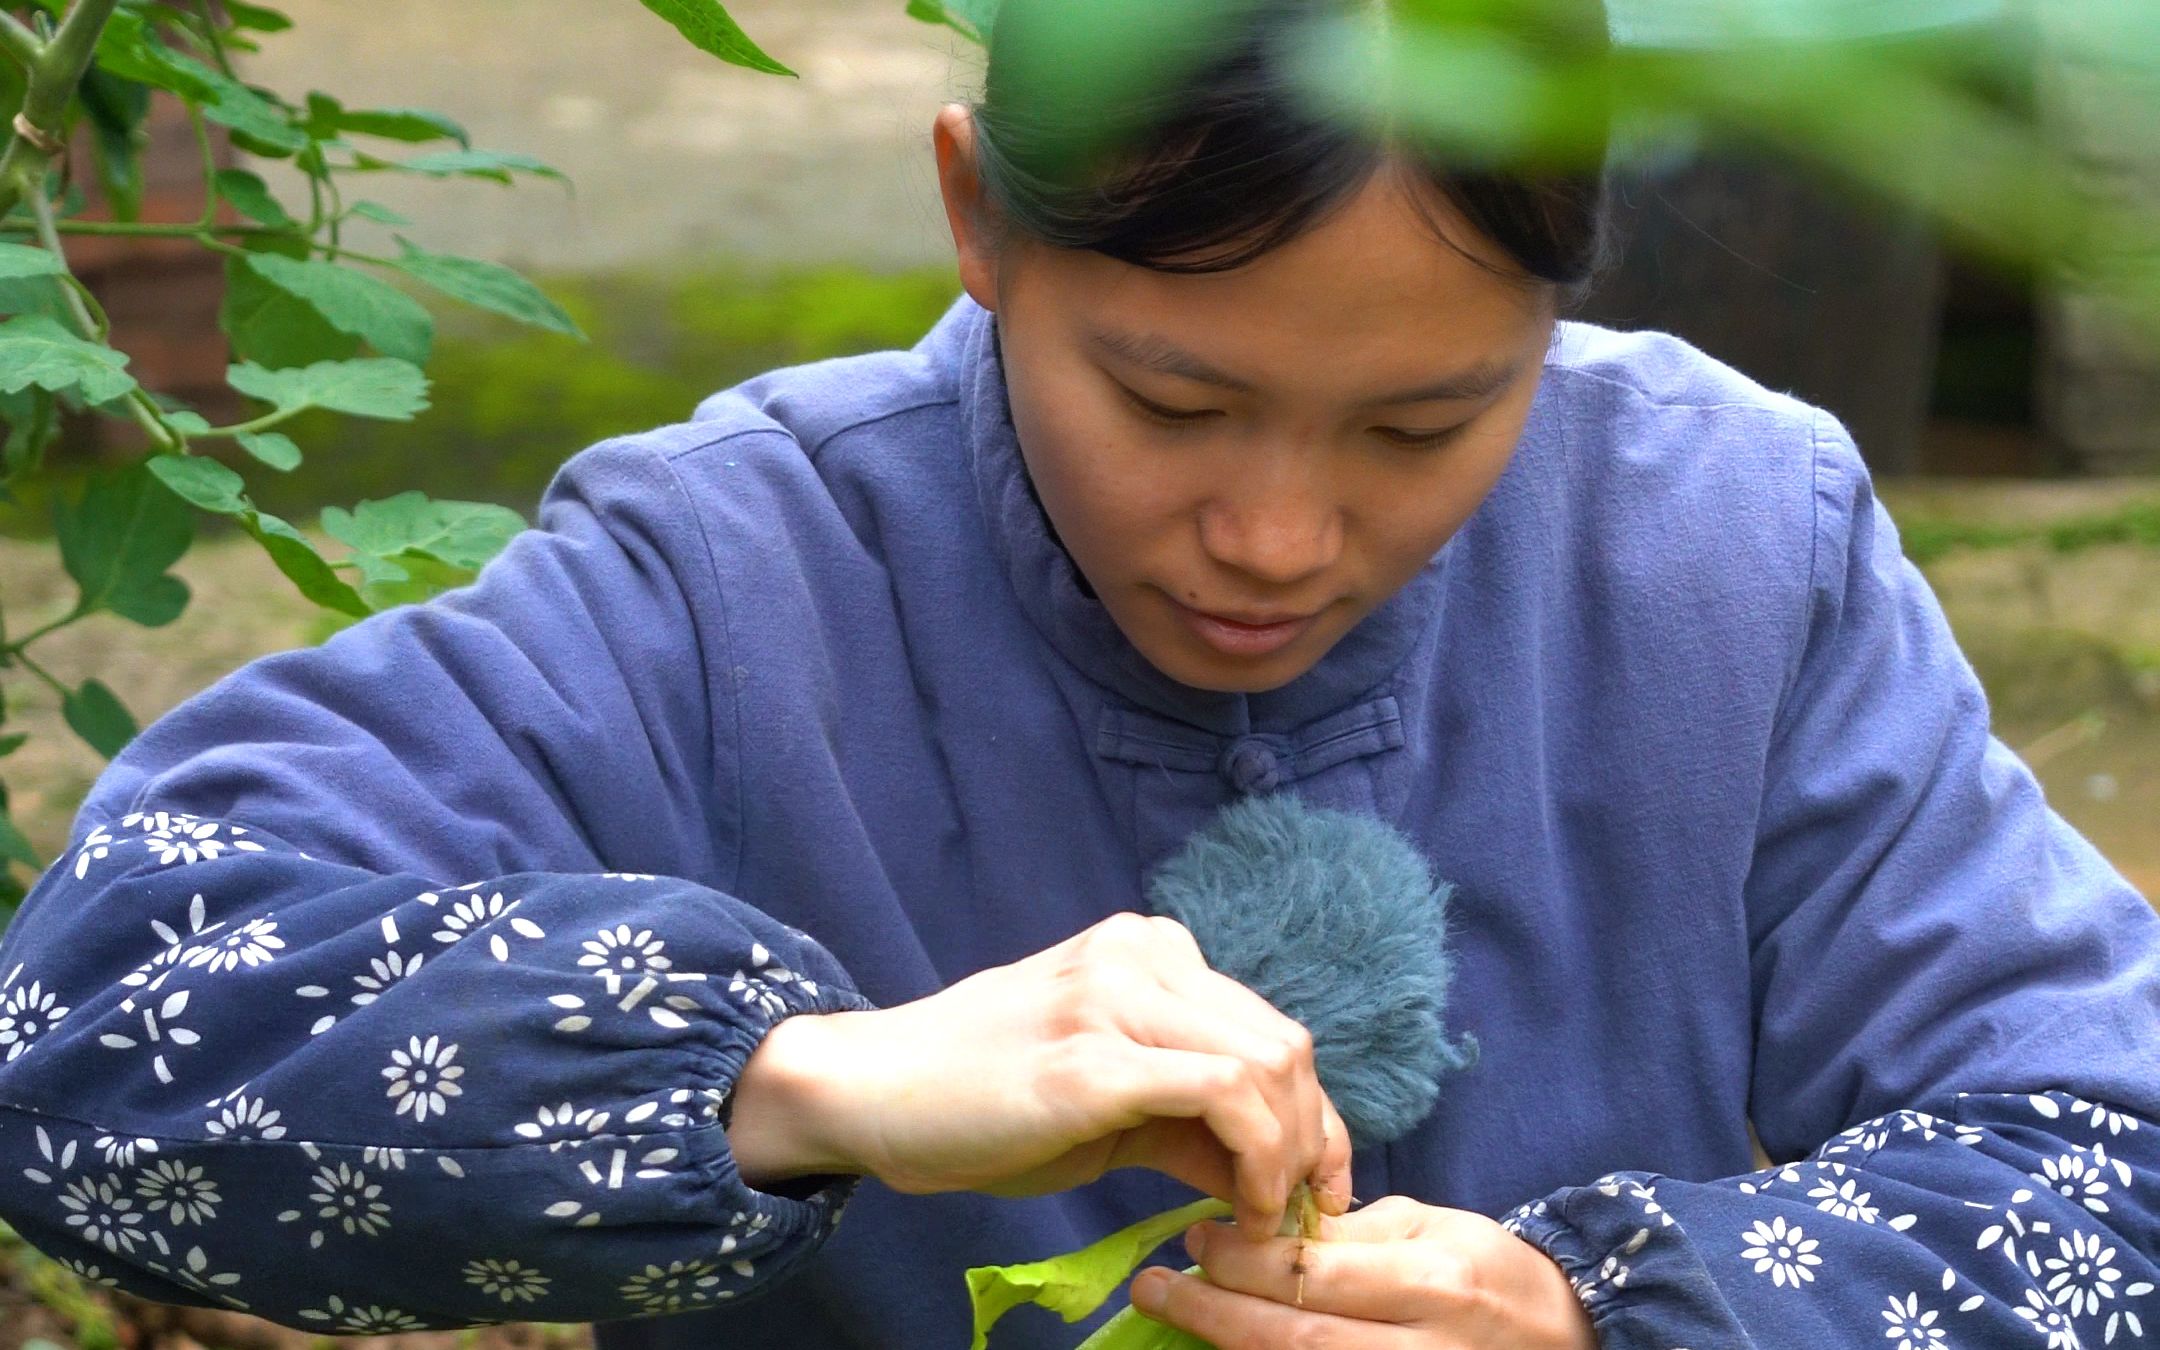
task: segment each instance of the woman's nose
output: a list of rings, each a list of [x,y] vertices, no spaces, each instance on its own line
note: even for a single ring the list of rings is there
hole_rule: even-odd
[[[1332,567],[1341,557],[1343,534],[1338,505],[1310,485],[1293,486],[1279,482],[1254,481],[1221,494],[1201,509],[1200,526],[1202,548],[1213,560],[1271,587],[1288,588]]]

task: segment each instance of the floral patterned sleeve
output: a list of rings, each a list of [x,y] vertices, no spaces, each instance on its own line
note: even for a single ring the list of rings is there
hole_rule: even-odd
[[[772,1025],[789,1016],[869,1007],[833,956],[803,932],[717,888],[733,874],[734,786],[722,638],[709,561],[659,440],[590,450],[564,470],[532,530],[462,593],[367,620],[320,648],[257,661],[159,720],[116,760],[89,795],[71,851],[42,876],[0,946],[0,1218],[89,1279],[160,1301],[231,1307],[323,1333],[376,1333],[516,1320],[591,1321],[712,1306],[781,1279],[833,1231],[854,1179],[822,1176],[755,1190],[738,1176],[725,1133],[738,1071]]]
[[[2160,916],[2047,805],[2028,770],[1989,733],[1985,700],[1923,581],[1905,560],[1849,440],[1828,426],[1818,442],[1813,604],[1766,765],[1755,865],[1748,883],[1756,1057],[1751,1093],[1753,1121],[1775,1167],[1750,1175],[1706,1180],[1626,1171],[1528,1202],[1503,1221],[1568,1270],[1606,1346],[1659,1350],[1880,1345],[1892,1350],[2143,1345],[2160,1334]]]

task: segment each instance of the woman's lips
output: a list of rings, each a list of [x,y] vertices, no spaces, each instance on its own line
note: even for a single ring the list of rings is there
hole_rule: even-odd
[[[1199,639],[1226,655],[1249,658],[1268,655],[1296,641],[1311,625],[1318,614],[1289,618],[1274,622],[1258,624],[1247,623],[1193,609],[1178,602],[1171,601],[1180,617]]]

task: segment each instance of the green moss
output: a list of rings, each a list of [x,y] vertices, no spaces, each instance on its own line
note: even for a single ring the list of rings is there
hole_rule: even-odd
[[[948,267],[883,275],[843,265],[760,273],[731,269],[541,276],[539,282],[592,337],[588,345],[471,314],[445,314],[431,374],[433,407],[411,423],[378,423],[313,413],[286,428],[309,457],[293,475],[250,473],[251,490],[266,510],[308,520],[325,504],[348,504],[418,486],[433,496],[498,502],[529,513],[560,462],[595,441],[685,419],[703,397],[772,368],[868,351],[912,346],[960,293],[957,279]]]

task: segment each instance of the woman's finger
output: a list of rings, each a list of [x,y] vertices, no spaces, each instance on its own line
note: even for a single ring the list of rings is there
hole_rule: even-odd
[[[1438,1241],[1412,1240],[1362,1242],[1309,1241],[1283,1237],[1260,1244],[1247,1243],[1222,1224],[1200,1224],[1188,1233],[1185,1245],[1211,1281],[1224,1289],[1313,1311],[1366,1321],[1437,1325],[1464,1321],[1476,1310],[1479,1293],[1471,1259]]]
[[[1284,1132],[1274,1105],[1267,1100],[1248,1064],[1229,1056],[1113,1040],[1088,1062],[1089,1090],[1123,1118],[1123,1128],[1131,1130],[1156,1118],[1201,1119],[1227,1155],[1235,1187],[1228,1195],[1209,1189],[1235,1206],[1241,1224],[1252,1225],[1282,1213],[1288,1195],[1279,1188]],[[1131,1161],[1162,1170],[1192,1185],[1204,1186],[1221,1175],[1214,1167],[1192,1171],[1170,1170],[1190,1157],[1135,1157]],[[1151,1142],[1160,1135],[1142,1131],[1134,1139]]]
[[[1446,1342],[1435,1342],[1431,1332],[1355,1319],[1307,1307],[1300,1308],[1217,1285],[1210,1280],[1154,1266],[1134,1279],[1132,1302],[1144,1315],[1192,1334],[1219,1350],[1272,1350],[1291,1345],[1325,1345],[1366,1350],[1451,1350]],[[1232,1239],[1226,1246],[1259,1247]],[[1470,1350],[1465,1344],[1452,1350]]]

